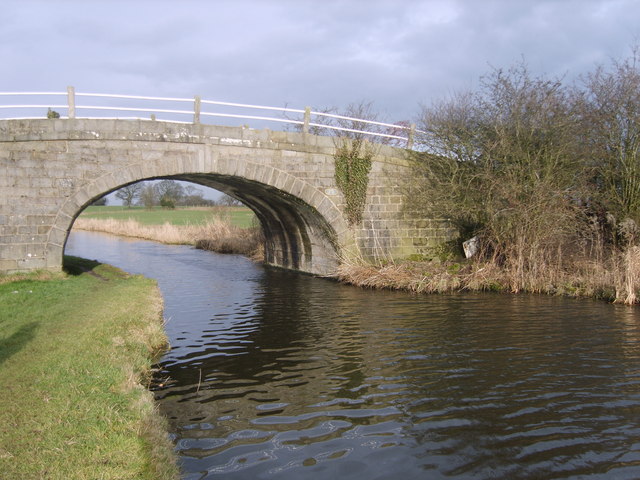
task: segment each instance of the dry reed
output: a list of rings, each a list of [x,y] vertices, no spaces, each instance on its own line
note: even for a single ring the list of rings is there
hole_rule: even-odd
[[[443,293],[461,291],[500,291],[513,293],[524,292],[597,298],[628,305],[640,304],[640,247],[630,247],[623,252],[611,254],[608,258],[574,260],[569,267],[550,264],[541,265],[526,271],[506,268],[496,260],[452,262],[416,262],[390,263],[376,266],[360,261],[343,261],[337,270],[336,275],[340,281],[367,288],[402,290],[418,293]]]
[[[74,224],[74,228],[79,230],[103,232],[120,236],[144,239],[167,244],[180,244],[193,245],[199,248],[224,253],[233,253],[247,255],[255,259],[259,259],[257,252],[261,251],[262,237],[260,227],[246,228],[237,227],[222,219],[214,217],[205,224],[174,225],[167,222],[161,225],[144,225],[134,219],[120,220],[112,219],[78,218]]]
[[[404,263],[393,263],[378,267],[359,263],[343,263],[338,267],[337,276],[343,282],[367,288],[389,289],[410,291],[416,293],[444,293],[465,290],[493,290],[502,289],[503,274],[492,264],[488,263],[482,266],[471,264],[462,266],[454,263],[448,264],[437,262],[406,262]]]
[[[637,294],[640,283],[640,247],[636,246],[631,246],[622,254],[622,266],[619,270],[620,274],[618,277],[618,286],[616,290],[616,302],[623,303],[629,305],[638,303],[638,298]]]

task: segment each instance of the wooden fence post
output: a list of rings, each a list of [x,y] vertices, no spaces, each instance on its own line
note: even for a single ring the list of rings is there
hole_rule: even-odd
[[[73,86],[69,86],[67,87],[68,107],[68,118],[70,119],[74,119],[76,115],[75,108],[75,90]]]
[[[311,107],[305,107],[303,123],[303,133],[309,133],[309,127],[311,112]]]
[[[193,123],[195,124],[199,124],[200,122],[201,102],[201,97],[197,95],[194,98],[194,116]]]

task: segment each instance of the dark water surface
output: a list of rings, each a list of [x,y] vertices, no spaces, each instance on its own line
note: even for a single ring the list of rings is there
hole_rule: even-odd
[[[532,296],[480,295],[415,296],[403,293],[366,291],[309,276],[265,268],[240,257],[218,255],[181,246],[168,246],[76,231],[67,245],[67,253],[101,260],[157,279],[164,294],[168,333],[173,348],[161,361],[156,394],[162,412],[168,416],[186,479],[553,479],[557,478],[640,479],[640,313],[631,309],[592,301]]]

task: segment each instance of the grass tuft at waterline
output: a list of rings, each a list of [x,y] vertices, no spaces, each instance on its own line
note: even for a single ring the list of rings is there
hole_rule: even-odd
[[[522,292],[592,298],[630,305],[640,304],[640,247],[632,246],[609,256],[591,260],[577,259],[573,261],[570,269],[544,265],[524,275],[504,267],[496,260],[428,261],[407,261],[398,263],[390,262],[374,265],[360,259],[343,261],[335,274],[340,281],[365,288],[403,290],[418,293],[443,293],[463,291],[494,291],[514,293]]]
[[[0,285],[0,455],[0,479],[21,479],[173,479],[179,477],[172,446],[167,435],[165,421],[157,412],[151,393],[145,387],[153,360],[168,346],[162,323],[162,300],[154,281],[138,276],[131,276],[113,267],[66,256],[65,262],[70,274],[54,274],[45,279],[17,277]]]

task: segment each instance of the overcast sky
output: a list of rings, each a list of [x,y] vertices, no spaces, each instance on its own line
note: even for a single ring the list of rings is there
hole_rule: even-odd
[[[640,40],[640,0],[345,0],[176,0],[170,1],[2,0],[0,22],[0,91],[64,91],[69,84],[81,92],[190,97],[197,94],[206,99],[277,106],[345,107],[349,102],[372,101],[385,121],[415,120],[420,106],[456,91],[477,87],[479,78],[493,67],[507,67],[524,58],[532,71],[572,79],[598,64],[629,55],[630,46]]]

